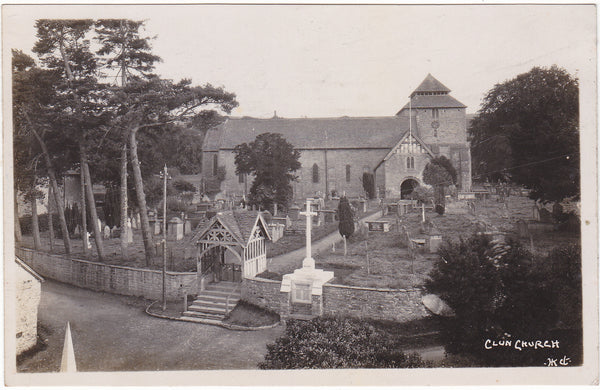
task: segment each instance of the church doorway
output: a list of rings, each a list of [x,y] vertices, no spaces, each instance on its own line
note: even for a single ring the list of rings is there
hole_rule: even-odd
[[[401,183],[400,191],[401,193],[401,199],[408,199],[412,193],[413,191],[419,184],[417,180],[408,178]]]

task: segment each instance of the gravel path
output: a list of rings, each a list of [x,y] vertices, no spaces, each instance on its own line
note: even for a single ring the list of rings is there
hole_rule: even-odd
[[[295,269],[300,267],[305,256],[307,248],[303,247],[302,248],[274,257],[269,260],[268,271],[275,272],[282,274],[291,272]],[[312,248],[313,256],[319,252],[325,250],[330,250],[333,244],[342,241],[342,238],[337,230],[336,231],[326,236],[320,240],[312,243]],[[381,215],[381,210],[360,219],[360,223],[370,220],[375,219]]]
[[[148,301],[142,299],[89,291],[52,281],[47,279],[42,285],[42,297],[39,309],[39,322],[42,326],[41,333],[47,340],[47,348],[22,362],[18,368],[20,372],[45,372],[58,371],[62,352],[66,322],[70,322],[78,371],[187,370],[218,369],[255,369],[266,353],[266,345],[273,342],[284,331],[282,326],[266,330],[246,332],[229,330],[215,326],[166,320],[149,316],[143,312]]]

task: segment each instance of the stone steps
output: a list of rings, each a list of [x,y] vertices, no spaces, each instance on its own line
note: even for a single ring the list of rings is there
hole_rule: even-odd
[[[199,322],[206,321],[215,321],[219,322],[223,320],[227,313],[228,308],[230,312],[236,306],[240,298],[239,283],[225,282],[221,282],[207,285],[205,290],[201,292],[183,314],[182,318]],[[227,306],[228,301],[229,305]]]

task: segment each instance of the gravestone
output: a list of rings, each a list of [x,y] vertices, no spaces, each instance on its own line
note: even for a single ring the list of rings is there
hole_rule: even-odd
[[[103,238],[105,239],[109,239],[111,236],[111,231],[108,225],[105,225],[103,234]]]
[[[516,223],[519,238],[526,238],[530,236],[528,224],[525,220],[519,219]]]
[[[118,230],[117,226],[113,226],[111,229],[111,237],[116,238],[118,234],[117,230]]]
[[[85,232],[87,241],[87,249],[91,249],[92,247],[90,237],[90,232]]]
[[[390,223],[391,222],[387,221],[377,220],[379,221],[367,221],[367,223],[369,231],[374,232],[389,232],[390,228]]]
[[[289,210],[288,213],[289,218],[293,221],[295,221],[299,219],[300,214],[300,207],[294,204]]]
[[[537,205],[534,205],[532,209],[532,219],[536,221],[540,221],[540,214],[539,209]]]
[[[126,243],[133,243],[133,236],[131,223],[131,219],[129,217],[127,221],[125,239]]]
[[[78,225],[77,224],[74,230],[74,236],[80,236],[81,232],[80,230],[80,226]]]
[[[102,223],[100,219],[97,219],[97,224],[99,233],[100,231],[101,233],[103,229],[102,228]]]
[[[172,219],[168,221],[168,236],[173,239],[178,240],[180,240],[184,238],[183,229],[184,229],[183,222],[180,218],[177,217],[173,217]]]

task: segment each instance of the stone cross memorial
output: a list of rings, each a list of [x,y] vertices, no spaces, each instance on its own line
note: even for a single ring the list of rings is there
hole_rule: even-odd
[[[306,211],[299,214],[306,217],[306,254],[302,264],[302,268],[297,269],[291,274],[283,275],[280,292],[288,293],[287,308],[283,310],[282,317],[285,319],[291,312],[291,305],[298,304],[309,304],[311,316],[318,316],[323,314],[323,308],[322,291],[323,285],[334,277],[334,272],[315,268],[315,261],[312,257],[312,245],[311,238],[312,217],[318,214],[311,210],[311,200],[307,198]]]

